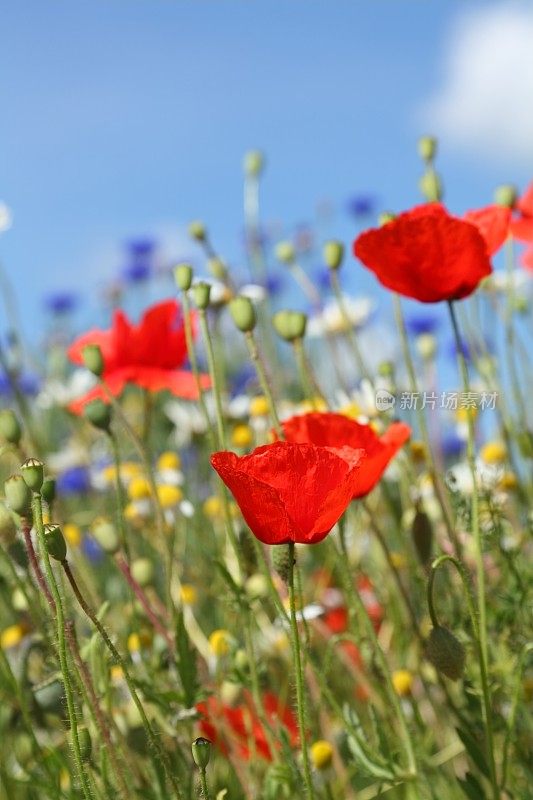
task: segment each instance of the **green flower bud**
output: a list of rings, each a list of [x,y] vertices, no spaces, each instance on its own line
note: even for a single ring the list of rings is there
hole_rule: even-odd
[[[466,654],[464,646],[450,630],[441,626],[437,626],[432,629],[427,645],[426,653],[428,658],[437,670],[452,680],[457,680],[463,675],[466,658]]]
[[[66,543],[60,526],[56,524],[48,524],[44,526],[46,548],[49,555],[56,560],[60,562],[65,561],[67,553]]]
[[[43,462],[35,458],[28,458],[21,466],[21,474],[28,487],[35,492],[40,492],[44,479],[44,466]]]
[[[427,163],[432,162],[436,156],[437,150],[437,139],[430,136],[423,136],[418,141],[418,152],[421,158]]]
[[[87,344],[82,351],[82,360],[85,367],[97,377],[101,377],[104,371],[104,360],[100,346],[96,344]]]
[[[273,326],[277,334],[286,341],[291,342],[303,338],[306,329],[307,317],[303,312],[299,312],[286,310],[283,310],[276,313],[272,319]]]
[[[290,549],[288,545],[284,544],[285,545],[273,545],[270,549],[272,556],[272,563],[273,567],[283,581],[287,583],[291,566],[291,560]],[[295,559],[293,557],[293,564],[295,563]]]
[[[429,202],[437,202],[442,199],[443,193],[442,182],[435,171],[425,172],[419,180],[419,188],[425,199]]]
[[[255,150],[245,153],[243,165],[245,174],[252,177],[260,175],[264,168],[264,157],[261,151]]]
[[[144,587],[152,583],[154,576],[154,569],[153,562],[147,558],[138,558],[132,562],[130,568],[132,576],[137,583],[142,587]]]
[[[114,525],[108,520],[104,518],[97,518],[93,523],[91,530],[95,539],[106,553],[113,554],[119,550],[119,539]]]
[[[46,477],[43,482],[41,490],[41,494],[43,498],[49,506],[54,502],[56,495],[56,480],[52,477]]]
[[[432,557],[433,537],[433,529],[428,515],[421,509],[417,509],[411,527],[411,533],[416,552],[422,565],[426,566]]]
[[[515,206],[518,196],[518,194],[515,186],[511,185],[500,185],[495,191],[494,196],[494,200],[496,204],[504,207],[511,208]]]
[[[239,670],[244,671],[248,669],[249,665],[249,660],[247,652],[243,648],[239,648],[235,653],[234,660],[235,667]]]
[[[198,220],[195,220],[190,223],[188,227],[189,236],[199,242],[204,242],[207,237],[207,232],[204,223]]]
[[[333,240],[328,242],[324,245],[323,252],[323,258],[328,268],[332,270],[336,270],[340,268],[344,257],[344,245],[339,241]]]
[[[12,515],[10,511],[7,507],[4,502],[0,501],[0,541],[3,545],[8,546],[15,540],[17,529]]]
[[[199,737],[192,743],[191,747],[193,759],[196,765],[200,770],[204,771],[209,763],[212,745],[211,741],[203,737]]]
[[[192,289],[194,302],[198,309],[203,310],[208,308],[210,300],[211,285],[203,281],[201,281],[193,285]]]
[[[111,407],[100,399],[95,399],[86,405],[83,412],[85,418],[95,427],[100,430],[109,431],[111,422],[112,414]]]
[[[387,361],[380,362],[378,366],[378,373],[380,377],[387,378],[392,378],[394,374],[394,365],[391,361],[385,360]]]
[[[378,219],[378,223],[380,227],[385,225],[393,221],[397,216],[391,212],[385,211],[380,214]]]
[[[31,492],[21,474],[15,474],[6,480],[4,487],[5,498],[10,508],[19,515],[26,515],[31,505]]]
[[[230,302],[229,307],[230,313],[234,323],[239,330],[243,332],[249,332],[253,331],[256,325],[256,315],[254,307],[250,298],[243,296],[237,296]]]
[[[20,441],[22,433],[21,427],[18,418],[12,409],[5,409],[0,412],[0,435],[10,444],[18,445]]]
[[[192,285],[193,273],[193,267],[187,263],[180,263],[174,269],[174,277],[177,287],[182,291],[188,291]]]
[[[83,761],[89,760],[91,755],[92,749],[92,742],[90,734],[87,728],[82,728],[78,730],[78,737],[81,757]]]
[[[282,241],[276,246],[275,251],[275,256],[279,261],[288,265],[294,263],[295,259],[295,251],[294,247],[292,243],[287,241]]]
[[[213,257],[208,259],[207,265],[208,269],[211,274],[216,280],[223,281],[227,277],[228,271],[226,266],[220,258],[216,257]]]

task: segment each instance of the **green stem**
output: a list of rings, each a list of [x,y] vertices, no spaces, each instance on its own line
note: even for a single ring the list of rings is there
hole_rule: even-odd
[[[512,704],[503,749],[502,766],[501,789],[503,794],[507,782],[508,770],[508,758],[511,739],[515,724],[522,686],[522,682],[523,674],[529,654],[533,651],[533,643],[527,643],[523,648],[518,660],[517,668],[515,672],[516,678],[515,690],[513,694]]]
[[[312,779],[305,724],[305,703],[304,680],[302,661],[301,645],[296,616],[295,590],[294,575],[295,547],[294,541],[288,544],[289,550],[289,569],[288,582],[292,647],[295,667],[295,674],[297,709],[299,732],[302,754],[306,794],[310,800],[314,800],[315,794]]]
[[[63,605],[57,581],[53,572],[46,544],[44,527],[42,515],[42,502],[40,494],[34,492],[32,502],[32,509],[33,519],[37,532],[40,554],[44,565],[46,577],[55,605],[55,611],[59,657],[67,705],[75,764],[83,795],[86,800],[91,800],[91,792],[88,779],[84,767],[78,734],[77,717],[69,671],[65,630],[65,621]]]
[[[209,790],[206,777],[206,773],[205,769],[200,769],[200,780],[202,795],[205,800],[211,800],[211,796]]]
[[[198,309],[200,326],[206,350],[208,364],[208,368],[212,383],[212,387],[215,403],[218,445],[220,449],[226,449],[226,442],[220,386],[215,361],[213,345],[207,321],[207,317],[205,309]]]
[[[162,765],[174,791],[175,797],[182,800],[182,794],[178,783],[172,771],[167,755],[161,746],[146,715],[146,713],[137,693],[136,688],[125,661],[111,640],[105,629],[93,610],[87,603],[81,593],[67,561],[62,561],[62,566],[79,605],[98,631],[114,660],[121,668],[133,701],[138,711],[148,739]]]
[[[276,409],[275,403],[262,359],[259,352],[253,333],[250,331],[245,334],[247,346],[258,377],[261,388],[267,400],[271,417],[277,434],[280,438],[284,438],[283,431]]]
[[[116,502],[116,517],[118,530],[122,548],[128,561],[130,557],[129,552],[129,548],[123,512],[125,505],[125,501],[124,488],[122,484],[120,473],[121,462],[119,449],[117,439],[113,432],[109,431],[108,434],[112,449],[115,472],[114,480],[115,484]]]
[[[366,378],[371,384],[372,382],[369,371],[357,342],[357,338],[353,330],[353,326],[349,316],[336,270],[330,270],[331,283],[346,331],[347,338],[359,371],[362,377]]]
[[[212,427],[201,381],[198,361],[194,345],[194,339],[191,318],[191,309],[187,291],[183,291],[181,295],[183,310],[184,327],[187,351],[189,360],[197,388],[198,395],[198,399],[208,435],[213,438]]]

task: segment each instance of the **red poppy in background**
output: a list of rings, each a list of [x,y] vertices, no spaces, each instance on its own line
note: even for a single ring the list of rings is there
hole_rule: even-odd
[[[358,469],[356,487],[353,495],[353,499],[364,497],[374,488],[381,478],[391,460],[411,435],[411,428],[403,422],[393,422],[382,436],[378,436],[370,425],[361,424],[341,414],[325,412],[313,412],[302,415],[294,416],[282,423],[283,431],[288,442],[309,443],[334,450],[344,458],[348,449],[352,448],[365,450],[365,454]]]
[[[235,749],[238,756],[247,760],[256,754],[269,761],[272,757],[263,728],[257,716],[249,693],[245,693],[244,702],[238,706],[232,707],[222,703],[218,698],[212,696],[205,702],[199,703],[196,707],[201,716],[200,727],[202,734],[215,743],[227,754],[229,750]],[[294,746],[298,743],[298,728],[296,720],[290,708],[283,705],[273,693],[265,693],[262,698],[265,713],[273,729],[283,727],[288,734],[290,743]]]
[[[509,226],[509,231],[514,238],[527,243],[533,243],[533,182],[531,182],[521,197],[517,200],[513,209],[514,214],[511,218]]]
[[[498,205],[490,205],[479,209],[468,211],[464,214],[464,220],[476,226],[486,243],[488,256],[491,256],[499,250],[506,240],[509,234],[509,228],[511,220],[511,212],[509,208]]]
[[[240,457],[228,450],[212,454],[211,464],[233,494],[250,529],[261,542],[274,545],[292,542],[313,544],[323,540],[345,511],[358,487],[359,465],[363,452],[349,447],[343,452],[307,443],[276,442],[255,449],[251,454]]]
[[[485,240],[475,225],[450,215],[441,204],[429,203],[404,213],[379,228],[363,232],[354,242],[354,254],[369,269],[375,273],[379,281],[386,287],[404,296],[428,303],[457,300],[468,296],[476,289],[480,281],[492,271]]]
[[[187,358],[187,351],[183,318],[180,305],[173,299],[152,306],[144,314],[138,325],[132,324],[121,309],[115,312],[111,329],[105,331],[94,329],[76,339],[67,352],[73,363],[83,364],[83,348],[91,343],[101,347],[104,363],[103,378],[110,392],[115,396],[119,396],[127,384],[131,383],[153,392],[167,390],[184,399],[196,399],[198,395],[195,379],[190,371],[181,369]],[[101,387],[97,386],[68,406],[75,413],[80,413],[88,402],[98,398],[107,401],[107,395]],[[208,375],[201,375],[203,387],[208,388],[210,384]]]

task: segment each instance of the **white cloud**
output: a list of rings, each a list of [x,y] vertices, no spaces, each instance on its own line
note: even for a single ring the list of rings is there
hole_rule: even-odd
[[[533,8],[506,2],[471,10],[461,15],[456,22],[447,45],[443,84],[422,110],[423,123],[440,137],[466,152],[505,162],[513,162],[522,166],[533,167]]]

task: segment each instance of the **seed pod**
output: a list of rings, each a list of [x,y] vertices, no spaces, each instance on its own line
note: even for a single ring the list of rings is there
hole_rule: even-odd
[[[274,315],[272,319],[273,326],[277,334],[283,339],[288,342],[292,342],[304,337],[307,323],[307,318],[306,313],[287,310],[281,310]]]
[[[15,512],[21,515],[26,515],[31,505],[31,492],[21,474],[15,474],[6,480],[4,487],[5,498],[10,508]]]
[[[98,518],[93,522],[92,529],[92,533],[95,539],[105,552],[112,554],[118,551],[119,547],[119,539],[114,525],[108,520],[104,518]]]
[[[245,174],[251,177],[256,177],[261,174],[264,168],[264,156],[262,152],[257,150],[253,150],[246,153],[244,157],[243,165]]]
[[[236,327],[243,332],[249,332],[253,331],[256,325],[256,315],[254,307],[249,297],[239,296],[233,299],[229,305],[230,314]]]
[[[428,202],[437,202],[441,200],[443,195],[442,183],[440,178],[435,171],[425,172],[419,181],[419,189]]]
[[[433,529],[428,515],[421,508],[417,508],[412,524],[411,531],[413,541],[418,558],[423,566],[427,565],[432,556],[433,542]]]
[[[28,458],[21,466],[21,474],[28,488],[35,492],[40,492],[41,490],[44,478],[44,466],[43,462],[35,458]]]
[[[287,583],[289,576],[291,565],[291,557],[289,545],[275,545],[271,547],[272,559],[272,564],[275,570],[284,582]],[[295,562],[294,557],[293,559],[293,565]]]
[[[21,427],[18,418],[12,409],[5,409],[0,412],[0,434],[5,440],[11,444],[18,445],[20,441],[22,433]]]
[[[463,675],[466,658],[466,652],[464,646],[450,630],[441,626],[437,626],[432,629],[427,645],[427,656],[436,669],[447,677],[454,681],[459,679]]]
[[[188,291],[192,285],[193,273],[193,269],[191,265],[187,263],[180,263],[174,269],[174,277],[177,287],[182,291]]]
[[[211,741],[203,737],[199,737],[193,741],[191,747],[193,759],[196,765],[200,770],[204,771],[209,763],[212,745]]]
[[[276,257],[279,261],[288,265],[293,264],[295,260],[295,251],[294,247],[291,243],[287,241],[283,241],[278,244],[275,249],[275,253]]]
[[[41,490],[41,494],[43,498],[49,506],[54,502],[56,495],[56,480],[51,477],[46,477],[43,482]]]
[[[221,259],[217,257],[213,257],[208,259],[207,266],[210,273],[215,279],[220,281],[224,280],[227,276],[228,272],[227,267]]]
[[[99,399],[95,399],[86,405],[84,409],[84,416],[93,426],[100,430],[109,431],[112,414],[110,406]]]
[[[97,377],[99,377],[103,374],[104,368],[104,360],[100,346],[96,344],[87,344],[82,351],[82,358],[84,366]]]
[[[142,587],[148,586],[153,581],[154,573],[154,567],[152,561],[147,558],[138,558],[131,563],[131,574],[135,581]]]
[[[60,562],[65,561],[67,553],[66,543],[60,526],[56,524],[47,524],[45,527],[45,540],[47,552],[51,557]]]
[[[494,202],[498,205],[509,208],[513,208],[516,203],[518,194],[515,186],[511,185],[502,185],[497,187],[494,194]]]
[[[328,268],[332,270],[336,270],[340,268],[344,257],[344,246],[342,242],[334,240],[328,242],[324,245],[323,252],[324,260]]]
[[[211,285],[205,282],[201,281],[193,285],[192,289],[194,302],[198,309],[203,310],[208,308],[210,301]]]
[[[207,237],[207,233],[206,228],[203,222],[199,220],[195,220],[190,223],[188,227],[189,236],[199,242],[204,242]]]
[[[418,152],[421,158],[427,163],[433,161],[436,156],[437,150],[437,138],[430,136],[422,136],[418,142]]]

